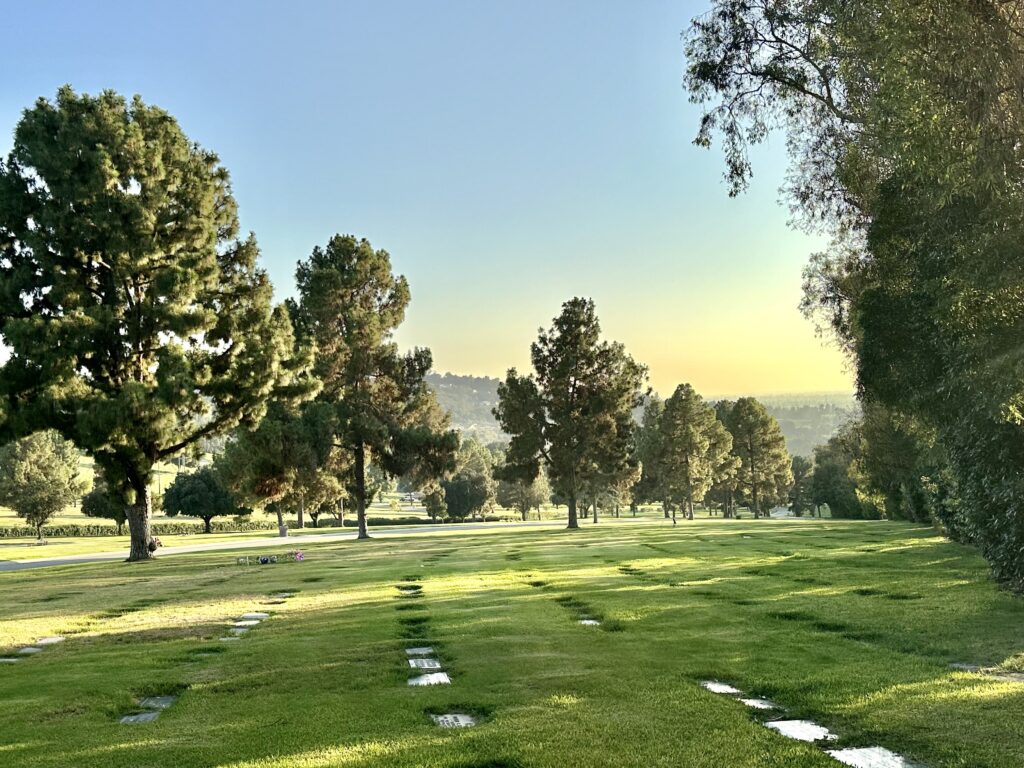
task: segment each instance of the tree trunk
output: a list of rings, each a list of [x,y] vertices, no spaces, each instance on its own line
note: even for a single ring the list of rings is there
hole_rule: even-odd
[[[526,522],[528,517],[528,510],[524,510],[522,511],[521,512],[521,517],[523,522]]]
[[[575,496],[570,496],[568,500],[568,523],[567,528],[572,529],[576,529],[579,527],[577,513],[577,502]]]
[[[669,511],[668,504],[663,500],[662,505],[665,520],[666,519],[670,519],[672,516]]]
[[[208,534],[212,533],[211,520],[213,519],[209,517],[203,517],[204,525],[204,533]]]
[[[37,535],[37,540],[41,543],[43,540],[43,535],[42,531],[43,525],[42,523],[36,525]]]
[[[358,442],[354,453],[355,465],[354,470],[355,474],[356,486],[357,517],[358,529],[357,539],[365,539],[369,538],[367,527],[365,500],[366,496],[365,479],[365,448],[362,442]]]
[[[694,519],[694,510],[693,512],[694,507],[692,499],[688,499],[687,504],[687,519],[691,521]]]
[[[153,555],[149,548],[151,537],[151,501],[147,478],[133,483],[135,494],[135,503],[126,509],[130,533],[130,545],[129,562],[142,561],[152,559]]]
[[[595,500],[592,507],[593,518],[592,520],[593,524],[598,524],[598,506]]]
[[[299,498],[299,508],[297,518],[297,526],[301,531],[304,527],[304,494],[300,493]]]

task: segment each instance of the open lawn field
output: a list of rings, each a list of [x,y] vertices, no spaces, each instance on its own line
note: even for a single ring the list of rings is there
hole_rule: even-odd
[[[608,522],[574,532],[524,529],[409,536],[309,546],[305,563],[238,567],[234,552],[168,557],[153,563],[85,565],[0,575],[0,655],[47,636],[64,635],[66,640],[0,669],[0,765],[32,768],[76,766],[219,767],[440,766],[463,768],[550,766],[822,767],[839,765],[818,746],[788,739],[760,723],[783,712],[758,712],[699,686],[702,680],[719,680],[778,703],[786,717],[809,717],[839,734],[834,746],[884,746],[933,767],[1017,768],[1024,763],[1024,683],[950,668],[952,662],[1015,666],[1024,647],[1024,602],[993,587],[980,556],[921,527],[886,522],[699,520],[692,523]],[[452,684],[412,688],[405,648],[430,645]],[[118,720],[154,694],[180,697],[153,722],[123,726]],[[428,715],[449,711],[480,717],[474,728],[441,730]],[[235,641],[221,641],[236,618],[253,610],[271,615]],[[599,627],[578,624],[583,615],[602,621]]]

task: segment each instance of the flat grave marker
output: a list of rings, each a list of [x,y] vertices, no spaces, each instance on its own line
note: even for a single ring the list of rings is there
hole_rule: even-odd
[[[271,614],[264,612],[249,612],[241,615],[240,619],[247,620],[263,620],[269,618]]]
[[[839,738],[826,728],[808,720],[779,720],[765,723],[766,726],[787,737],[806,742],[829,741]]]
[[[236,635],[241,635],[246,633],[250,631],[248,627],[230,627],[229,631]]]
[[[732,695],[738,695],[742,693],[740,690],[730,685],[716,681],[701,681],[701,686],[714,693]]]
[[[38,639],[35,644],[37,646],[48,646],[57,644],[62,642],[66,639],[62,636],[52,636]]]
[[[434,654],[434,648],[427,646],[408,648],[405,651],[408,656],[426,656]]]
[[[120,724],[139,724],[155,721],[161,712],[157,710],[123,716],[120,720]]]
[[[240,640],[240,636],[225,636],[220,638],[220,641],[236,641]]]
[[[411,668],[417,669],[440,670],[441,668],[441,664],[438,659],[424,658],[408,658],[408,663]]]
[[[740,701],[747,706],[752,708],[762,710],[777,709],[780,707],[773,702],[767,699],[757,698],[741,698]]]
[[[4,657],[0,659],[0,664],[12,664],[17,663],[21,660],[17,658]]]
[[[477,724],[477,719],[470,715],[458,713],[450,713],[448,714],[432,714],[431,719],[439,726],[445,728],[450,728],[471,727]]]
[[[254,619],[244,619],[233,622],[233,627],[250,627],[257,626],[261,621]]]
[[[582,618],[578,623],[584,626],[600,626],[600,621],[592,618]]]
[[[413,686],[426,686],[444,684],[450,684],[451,680],[447,673],[441,672],[432,672],[408,679],[408,685]]]
[[[143,709],[158,710],[166,709],[172,705],[177,699],[177,696],[165,695],[163,696],[154,696],[145,698],[141,700],[140,705]]]
[[[905,758],[882,747],[869,747],[865,748],[851,748],[836,750],[828,750],[828,754],[838,761],[853,768],[920,768],[918,764],[910,762]]]
[[[29,646],[18,649],[18,653],[22,655],[31,655],[36,654],[42,652],[43,649],[39,647]]]

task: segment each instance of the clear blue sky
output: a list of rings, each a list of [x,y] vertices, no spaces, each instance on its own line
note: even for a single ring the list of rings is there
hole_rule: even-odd
[[[409,278],[414,298],[399,343],[432,347],[438,370],[494,375],[527,363],[528,343],[571,295],[593,296],[607,335],[622,341],[651,369],[652,383],[665,393],[685,379],[707,394],[850,389],[850,379],[837,352],[823,345],[797,310],[801,267],[820,242],[788,230],[777,190],[786,164],[781,140],[756,152],[754,188],[743,198],[730,200],[721,181],[722,156],[691,146],[699,115],[680,86],[684,62],[679,34],[705,3],[689,0],[473,2],[24,2],[1,1],[5,61],[0,71],[0,150],[6,153],[20,111],[66,82],[90,94],[106,88],[141,96],[174,114],[190,137],[218,153],[232,176],[244,228],[255,230],[279,297],[292,293],[294,262],[337,231],[366,237],[391,253],[395,268]]]

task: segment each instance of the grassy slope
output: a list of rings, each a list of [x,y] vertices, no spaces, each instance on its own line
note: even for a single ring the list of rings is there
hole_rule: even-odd
[[[976,554],[910,525],[827,521],[699,521],[678,526],[610,524],[574,532],[528,531],[422,537],[311,546],[307,563],[247,568],[233,565],[234,553],[182,556],[147,565],[104,564],[0,575],[0,648],[10,648],[50,633],[69,634],[68,641],[0,672],[0,764],[23,766],[398,766],[577,766],[804,767],[836,765],[818,750],[769,732],[740,703],[699,689],[696,681],[711,676],[778,700],[792,715],[813,717],[858,745],[880,743],[931,765],[1016,768],[1024,763],[1024,686],[948,670],[950,660],[1001,663],[1024,645],[1024,602],[995,590]],[[403,633],[433,642],[455,682],[448,687],[408,688]],[[227,621],[283,588],[299,593],[238,643],[217,643]],[[138,696],[183,689],[182,699],[154,724],[130,727],[116,724]],[[462,731],[441,731],[425,715],[430,708],[474,711],[488,716],[483,726]],[[584,604],[616,631],[580,627],[568,598]],[[405,577],[420,578],[422,598],[400,598],[394,585]]]

